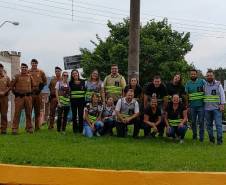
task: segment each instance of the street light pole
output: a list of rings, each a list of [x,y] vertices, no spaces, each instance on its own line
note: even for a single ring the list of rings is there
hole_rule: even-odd
[[[130,80],[131,76],[134,75],[139,79],[139,58],[140,40],[140,0],[130,0],[130,19],[129,38],[129,48],[128,67],[128,80]]]
[[[4,24],[9,23],[10,23],[16,26],[20,25],[19,24],[19,22],[8,21],[4,21],[4,22],[0,24],[0,29]]]

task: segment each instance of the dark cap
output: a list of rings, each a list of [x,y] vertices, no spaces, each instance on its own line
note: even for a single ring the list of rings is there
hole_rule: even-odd
[[[0,62],[0,68],[4,68],[4,67]]]
[[[32,62],[38,64],[38,60],[36,59],[32,59],[31,62],[32,64]]]

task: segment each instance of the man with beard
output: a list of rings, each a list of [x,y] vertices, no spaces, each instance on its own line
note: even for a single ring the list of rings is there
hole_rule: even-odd
[[[119,99],[116,105],[115,112],[116,112],[117,120],[116,126],[117,134],[118,137],[125,137],[127,134],[127,125],[134,124],[133,137],[136,138],[138,137],[138,119],[137,119],[139,115],[139,106],[138,102],[134,98],[134,92],[131,88],[126,94],[127,95],[123,98]]]
[[[164,119],[164,113],[167,106],[167,94],[168,96],[167,90],[165,86],[161,81],[161,77],[157,75],[153,77],[153,82],[147,84],[147,85],[144,89],[144,109],[146,109],[150,103],[150,102],[152,98],[156,98],[158,102],[158,107],[161,111],[162,116],[160,124],[159,123],[157,127],[159,135],[161,137],[162,137],[164,133],[165,124]]]
[[[209,139],[211,143],[215,143],[215,139],[213,131],[213,122],[215,123],[217,134],[217,144],[220,145],[223,143],[223,139],[222,134],[223,136],[222,125],[222,112],[224,112],[225,96],[223,88],[220,82],[215,80],[214,74],[212,70],[207,71],[206,79],[207,77],[207,82],[204,87],[204,97],[205,107],[204,105],[205,112],[205,116],[207,123],[207,129],[209,137]]]
[[[191,117],[192,125],[193,139],[196,140],[197,138],[197,121],[198,119],[199,127],[199,141],[202,142],[203,142],[204,138],[204,104],[203,100],[204,94],[204,87],[205,81],[202,79],[198,78],[197,71],[196,69],[192,69],[190,72],[190,79],[187,83],[185,87],[185,89],[188,95],[189,105],[189,112]]]
[[[49,123],[48,129],[52,129],[54,128],[55,114],[58,103],[56,96],[56,91],[55,87],[57,82],[61,80],[61,75],[62,69],[60,67],[56,66],[55,69],[55,75],[51,80],[49,86],[50,94],[49,98],[50,106]]]

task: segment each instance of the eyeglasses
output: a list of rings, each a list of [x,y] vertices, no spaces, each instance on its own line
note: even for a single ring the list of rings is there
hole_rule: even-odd
[[[63,75],[64,77],[68,77],[68,75]]]

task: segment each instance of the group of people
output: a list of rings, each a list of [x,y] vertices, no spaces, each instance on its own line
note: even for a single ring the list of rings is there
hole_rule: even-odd
[[[139,84],[136,76],[132,76],[127,85],[125,79],[118,71],[118,66],[114,63],[111,67],[111,72],[102,82],[98,70],[93,70],[90,76],[87,80],[81,79],[78,70],[75,69],[71,71],[70,78],[68,72],[64,71],[59,67],[55,67],[55,75],[51,80],[49,85],[50,93],[49,99],[50,105],[50,111],[48,128],[53,130],[55,123],[55,115],[57,109],[57,122],[56,126],[58,132],[65,133],[68,120],[68,114],[70,110],[72,111],[73,133],[79,132],[88,137],[97,136],[108,134],[113,135],[113,128],[116,127],[116,133],[118,137],[125,137],[128,132],[128,125],[133,125],[133,137],[138,138],[140,129],[144,129],[144,137],[156,137],[156,134],[161,137],[165,134],[169,137],[176,139],[183,143],[188,126],[188,120],[191,120],[192,131],[194,140],[204,141],[205,122],[210,142],[215,144],[215,138],[213,130],[213,124],[215,123],[217,133],[216,140],[220,146],[223,142],[222,119],[222,112],[224,111],[225,97],[224,91],[220,82],[215,80],[213,71],[207,70],[206,79],[199,78],[197,70],[193,69],[190,72],[190,80],[183,86],[181,74],[175,74],[170,82],[163,84],[159,75],[156,76],[142,88]],[[34,132],[31,120],[31,114],[33,107],[35,114],[35,130],[38,130],[40,126],[40,103],[41,105],[40,92],[46,84],[46,78],[44,72],[37,68],[38,61],[35,59],[31,59],[31,68],[29,71],[27,64],[21,63],[21,73],[15,76],[11,83],[7,76],[3,75],[4,66],[0,64],[0,103],[1,125],[1,133],[5,135],[7,126],[8,94],[11,89],[15,97],[15,110],[12,128],[12,134],[18,134],[19,117],[21,110],[25,108],[26,118],[26,131],[30,133]]]

